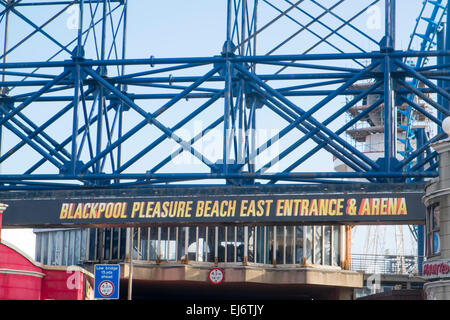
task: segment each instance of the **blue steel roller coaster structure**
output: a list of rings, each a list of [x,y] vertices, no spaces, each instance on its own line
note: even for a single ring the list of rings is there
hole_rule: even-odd
[[[447,0],[424,1],[406,50],[396,50],[396,0],[357,1],[282,0],[224,0],[226,11],[226,35],[221,53],[211,57],[127,58],[127,9],[130,1],[120,0],[49,1],[1,0],[0,19],[3,49],[0,66],[1,81],[0,114],[1,139],[0,162],[0,188],[6,190],[31,189],[62,189],[151,186],[172,183],[225,183],[233,185],[287,182],[292,183],[413,182],[437,176],[437,155],[429,145],[446,136],[440,129],[443,118],[450,115],[448,86],[449,82],[450,36],[446,34]],[[383,156],[374,159],[350,142],[345,132],[380,107],[383,123]],[[358,19],[374,5],[385,9],[385,31],[382,39],[376,39],[358,26]],[[351,169],[346,172],[312,169],[309,163],[325,153],[331,154]],[[77,34],[72,40],[60,35],[62,14],[75,7]],[[293,26],[296,30],[274,47],[264,42],[264,34],[282,22],[284,31]],[[343,121],[345,113],[369,96],[377,97],[363,111],[349,121]],[[257,131],[264,123],[273,118],[278,130],[265,139],[256,139]],[[220,154],[213,155],[201,145],[219,131]],[[417,114],[437,128],[435,133],[414,126]],[[185,137],[181,132],[199,120],[207,124],[190,137]],[[178,158],[187,154],[197,166],[174,166]],[[300,37],[314,40],[304,42],[300,52],[288,46]],[[375,47],[376,51],[364,49],[358,39]],[[268,151],[276,146],[278,151],[267,158]],[[397,135],[400,130],[406,133],[403,138]],[[342,104],[342,97],[353,97]]]

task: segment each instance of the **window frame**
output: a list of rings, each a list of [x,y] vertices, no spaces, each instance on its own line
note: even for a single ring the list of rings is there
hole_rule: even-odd
[[[427,257],[440,256],[441,252],[440,243],[440,203],[438,202],[431,205],[427,208],[426,231],[426,239]],[[435,237],[436,233],[438,235],[439,241],[437,250],[435,250]],[[438,210],[437,221],[436,220],[436,209]]]

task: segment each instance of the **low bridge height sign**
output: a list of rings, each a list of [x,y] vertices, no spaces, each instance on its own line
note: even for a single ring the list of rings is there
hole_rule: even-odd
[[[120,265],[101,264],[97,264],[94,268],[94,277],[95,281],[94,296],[95,299],[119,299],[119,290]]]

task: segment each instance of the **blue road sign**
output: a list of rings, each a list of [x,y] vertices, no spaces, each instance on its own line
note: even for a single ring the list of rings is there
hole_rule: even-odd
[[[120,269],[120,265],[96,264],[94,274],[95,280],[94,299],[119,299],[119,285]]]

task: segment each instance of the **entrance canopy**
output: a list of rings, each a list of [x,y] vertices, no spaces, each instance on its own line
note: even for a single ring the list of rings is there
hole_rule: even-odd
[[[8,205],[3,215],[3,223],[5,227],[81,227],[151,225],[180,225],[193,223],[197,225],[244,224],[248,225],[293,224],[367,224],[425,224],[425,206],[421,203],[425,185],[421,183],[398,184],[287,185],[227,186],[223,185],[185,185],[132,189],[89,189],[73,191],[65,190],[21,192],[0,192],[0,203]]]

